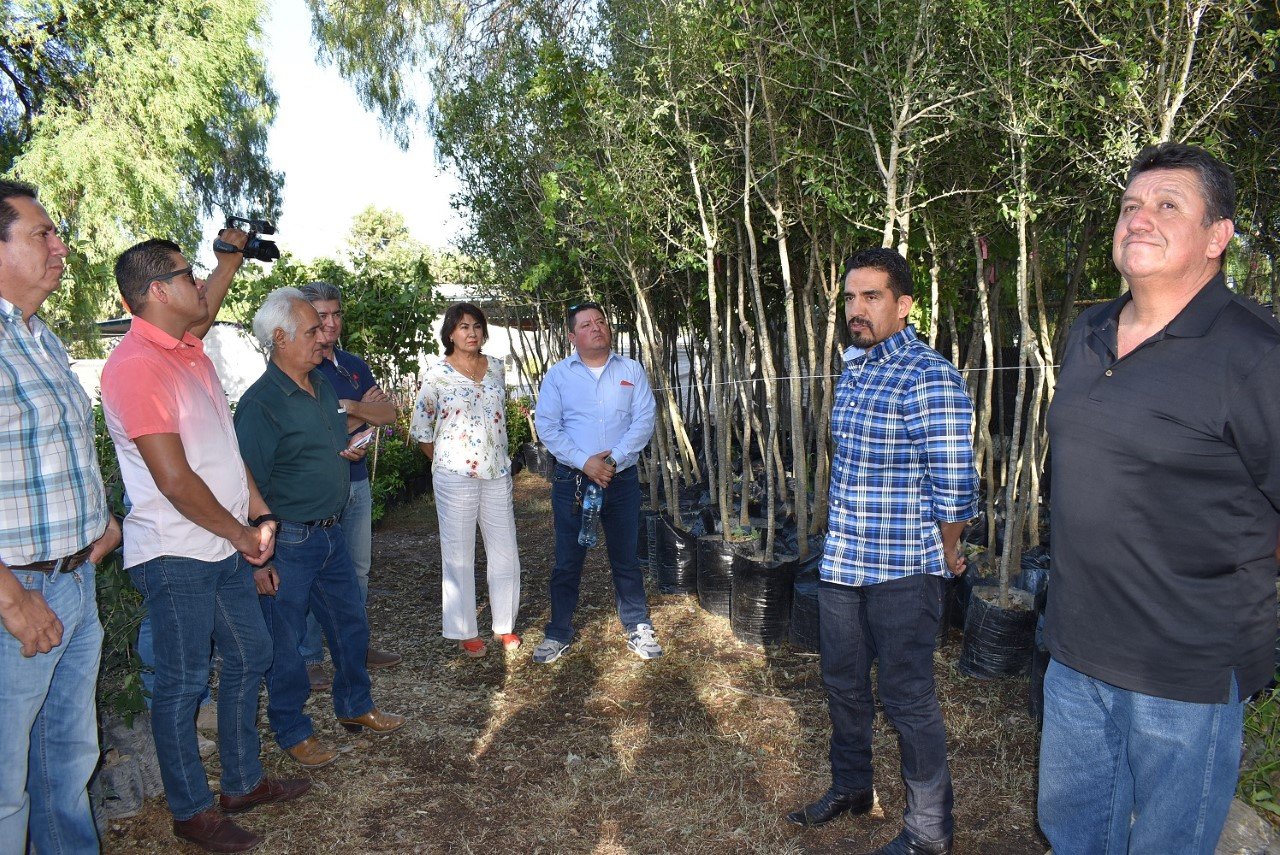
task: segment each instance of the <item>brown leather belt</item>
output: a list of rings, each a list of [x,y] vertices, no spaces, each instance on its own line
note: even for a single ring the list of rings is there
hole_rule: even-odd
[[[13,571],[36,572],[45,573],[71,572],[77,569],[85,563],[91,552],[92,544],[71,555],[58,559],[17,566],[11,566],[7,569]]]

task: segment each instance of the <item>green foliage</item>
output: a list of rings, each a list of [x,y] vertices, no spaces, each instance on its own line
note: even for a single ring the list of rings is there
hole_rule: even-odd
[[[418,495],[424,490],[429,461],[412,440],[407,437],[408,415],[403,415],[397,428],[385,427],[377,445],[367,458],[371,474],[372,519],[375,524],[384,517],[388,509],[398,503]]]
[[[830,438],[825,426],[839,325],[837,264],[851,248],[896,245],[928,279],[917,295],[931,341],[969,372],[988,492],[1006,490],[1010,513],[1033,537],[1039,506],[1029,492],[1042,465],[1050,367],[1081,301],[1116,297],[1120,287],[1106,239],[1127,164],[1140,145],[1170,138],[1206,145],[1232,162],[1249,226],[1248,253],[1230,264],[1251,292],[1280,296],[1275,56],[1278,25],[1270,4],[1256,0],[1079,0],[1073,3],[905,0],[860,4],[789,0],[682,3],[622,0],[587,7],[550,0],[447,6],[410,2],[396,8],[417,21],[381,32],[369,25],[378,3],[315,1],[317,33],[329,50],[351,61],[344,73],[359,84],[384,65],[422,56],[423,39],[434,37],[431,122],[440,155],[461,181],[457,203],[471,226],[463,248],[493,265],[491,279],[513,305],[529,306],[539,356],[555,355],[557,318],[568,301],[585,294],[612,305],[616,326],[645,359],[661,396],[654,450],[670,501],[675,471],[697,478],[691,458],[703,457],[708,470],[733,464],[715,460],[720,438],[691,449],[680,420],[701,421],[703,438],[734,430],[743,453],[778,458],[782,488],[766,492],[800,511],[809,498],[802,459],[815,460],[815,517],[821,519]],[[687,357],[703,373],[690,394],[672,381]],[[790,424],[780,424],[782,396],[790,397]],[[992,429],[1016,439],[986,442]]]
[[[354,217],[345,259],[322,258],[305,265],[286,253],[268,271],[254,265],[241,274],[223,306],[226,314],[246,328],[250,328],[253,315],[271,290],[287,286],[298,287],[314,281],[327,281],[341,289],[343,296],[343,348],[367,360],[383,388],[396,388],[418,376],[421,354],[437,352],[433,321],[441,309],[433,291],[436,281],[430,265],[431,254],[427,247],[412,238],[401,214],[371,207]]]
[[[116,549],[97,568],[97,596],[100,617],[104,632],[102,657],[99,673],[98,694],[101,705],[129,718],[145,707],[140,672],[141,663],[134,651],[138,629],[145,612],[140,594],[133,585],[123,566],[121,549]],[[95,444],[111,511],[118,516],[123,516],[123,485],[115,449],[107,431],[101,403],[94,406],[95,424]]]
[[[1258,809],[1266,811],[1273,823],[1280,824],[1280,689],[1271,689],[1262,693],[1247,706],[1245,717],[1245,749],[1237,793],[1242,800]]]
[[[138,630],[145,613],[142,598],[124,569],[121,553],[118,549],[97,567],[97,593],[99,613],[104,633],[102,656],[99,673],[98,692],[99,705],[127,717],[142,712],[145,707],[144,693],[141,678],[141,662],[135,651]]]
[[[351,274],[348,287],[344,292],[344,348],[363,356],[383,382],[399,386],[403,380],[416,378],[420,369],[420,358],[423,353],[435,353],[437,348],[432,321],[439,308],[433,296],[434,278],[430,269],[428,248],[411,237],[403,216],[394,212],[369,207],[354,218],[348,244],[348,263]]]
[[[267,129],[275,115],[275,96],[266,80],[259,22],[266,9],[259,0],[230,4],[193,0],[71,2],[67,0],[14,0],[0,6],[0,169],[35,185],[72,249],[68,276],[43,311],[67,338],[90,339],[88,323],[101,314],[118,311],[109,267],[120,250],[144,236],[163,235],[191,247],[198,241],[198,216],[219,207],[237,211],[276,215],[281,177],[270,169],[266,153]]]
[[[364,106],[377,113],[400,145],[405,148],[412,135],[411,121],[419,115],[414,76],[426,60],[425,41],[427,29],[433,21],[435,5],[403,0],[390,9],[385,3],[355,3],[332,0],[306,0],[314,15],[313,33],[319,46],[319,60],[336,64],[342,75],[350,81]]]
[[[532,416],[532,398],[526,397],[508,398],[505,413],[508,438],[508,452],[514,458],[521,450],[524,445],[532,440],[532,432],[530,426],[530,420]]]

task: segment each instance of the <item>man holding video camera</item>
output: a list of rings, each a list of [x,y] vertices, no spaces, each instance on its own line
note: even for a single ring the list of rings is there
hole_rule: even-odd
[[[251,850],[264,840],[223,815],[301,796],[311,787],[307,781],[266,778],[259,757],[260,743],[256,723],[259,685],[271,661],[270,640],[256,596],[255,578],[268,579],[277,523],[250,524],[270,512],[242,460],[224,390],[202,343],[243,257],[238,252],[217,252],[218,264],[208,279],[197,278],[176,243],[152,238],[127,249],[115,263],[115,276],[123,299],[133,317],[130,329],[107,361],[102,376],[102,403],[132,507],[125,521],[125,565],[146,602],[154,636],[156,678],[152,710],[156,749],[175,835],[216,852]],[[218,696],[221,793],[216,807],[197,748],[196,708],[207,685],[211,642],[223,656]],[[247,234],[228,228],[219,237],[234,247],[243,247]]]

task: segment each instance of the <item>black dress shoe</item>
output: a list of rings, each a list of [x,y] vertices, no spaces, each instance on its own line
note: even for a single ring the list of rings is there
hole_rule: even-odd
[[[808,827],[826,824],[846,812],[856,815],[870,811],[874,803],[874,789],[870,788],[847,793],[843,793],[831,788],[819,800],[799,810],[787,814],[787,820],[794,824]]]
[[[922,841],[915,838],[904,828],[898,836],[884,846],[865,855],[949,855],[953,840],[949,837],[943,840],[934,842]]]

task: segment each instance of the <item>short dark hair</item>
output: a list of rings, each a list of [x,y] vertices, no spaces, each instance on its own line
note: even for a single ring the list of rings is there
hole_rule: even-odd
[[[0,241],[8,241],[10,227],[18,218],[18,211],[9,202],[9,198],[18,197],[37,198],[37,191],[30,185],[21,182],[9,180],[0,180]]]
[[[306,299],[310,302],[325,301],[323,302],[333,301],[342,302],[341,290],[336,286],[330,283],[322,281],[317,281],[303,285],[299,289]]]
[[[577,314],[582,311],[592,309],[599,311],[603,317],[607,317],[601,304],[594,301],[583,301],[569,306],[566,312],[566,325],[569,331],[573,331]]]
[[[452,334],[464,316],[471,316],[478,322],[482,330],[482,344],[488,341],[489,335],[487,320],[483,311],[476,305],[466,302],[451,305],[445,312],[441,330],[441,338],[446,356],[451,355],[454,349],[454,345],[451,339]]]
[[[908,262],[897,250],[889,248],[872,248],[856,252],[845,261],[841,282],[847,279],[850,272],[856,269],[869,268],[879,270],[888,274],[890,288],[895,298],[906,296],[913,297],[914,287]]]
[[[150,239],[134,245],[120,255],[114,266],[114,274],[121,296],[132,314],[137,315],[147,303],[149,284],[157,277],[172,271],[174,253],[181,254],[181,248],[172,241],[164,239]]]
[[[1207,227],[1220,220],[1235,220],[1236,194],[1234,177],[1227,165],[1204,149],[1190,144],[1169,142],[1144,147],[1133,160],[1126,181],[1126,187],[1131,184],[1137,176],[1147,171],[1157,169],[1184,169],[1196,172],[1206,209],[1203,225]]]

